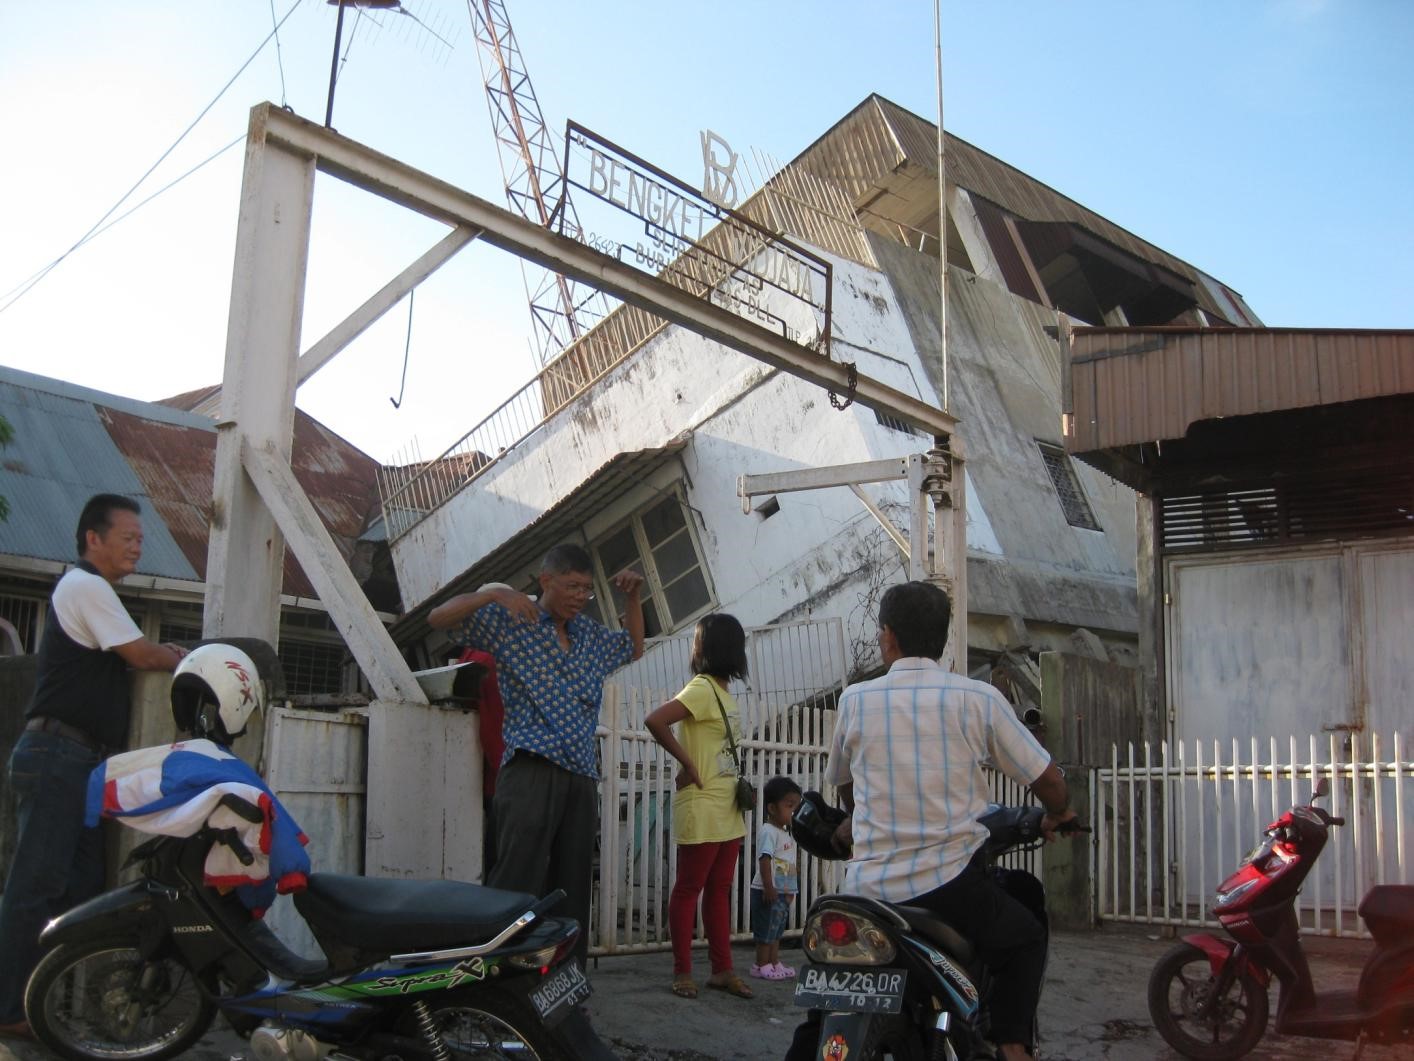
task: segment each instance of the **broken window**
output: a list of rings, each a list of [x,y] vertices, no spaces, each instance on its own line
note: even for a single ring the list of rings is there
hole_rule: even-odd
[[[609,577],[628,567],[646,576],[643,600],[646,637],[652,637],[677,631],[711,608],[713,600],[699,546],[682,497],[675,489],[638,512],[594,543],[593,552],[599,569],[598,574],[609,595],[618,624],[623,625],[623,594],[609,584]]]
[[[1037,446],[1068,523],[1076,527],[1093,530],[1101,530],[1081,486],[1070,458],[1061,447],[1037,440]]]

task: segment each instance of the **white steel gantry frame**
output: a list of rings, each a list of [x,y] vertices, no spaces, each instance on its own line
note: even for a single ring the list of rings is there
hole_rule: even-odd
[[[850,367],[830,360],[708,301],[265,101],[252,109],[245,160],[220,410],[203,636],[251,635],[277,643],[281,574],[286,543],[293,550],[379,700],[425,704],[426,699],[290,469],[296,387],[460,249],[476,238],[601,290],[719,343],[830,390],[853,394],[861,404],[913,424],[938,440],[942,454],[955,445],[956,419],[926,402],[858,373],[851,389]],[[301,324],[316,171],[330,175],[452,227],[448,235],[300,356]]]
[[[943,588],[951,598],[952,614],[942,664],[947,669],[966,671],[968,601],[966,585],[966,514],[964,461],[958,438],[954,437],[922,454],[840,465],[740,476],[737,484],[744,514],[750,512],[753,497],[796,491],[848,487],[882,527],[906,559],[910,580],[929,581]],[[906,480],[910,503],[910,521],[906,538],[887,515],[862,488],[865,483]],[[930,551],[930,521],[933,534]]]
[[[375,693],[368,715],[364,872],[372,876],[476,877],[480,872],[481,790],[474,724],[432,706],[372,608],[290,467],[296,388],[465,245],[478,238],[764,362],[921,428],[945,453],[957,427],[952,416],[672,285],[267,102],[252,108],[247,140],[222,387],[220,391],[203,637],[254,636],[276,645],[284,554],[288,543]],[[319,171],[448,225],[451,231],[301,355],[301,329],[315,183]],[[474,852],[465,865],[448,862],[452,852]],[[422,763],[421,771],[408,772],[409,761]],[[442,753],[429,762],[428,748]]]

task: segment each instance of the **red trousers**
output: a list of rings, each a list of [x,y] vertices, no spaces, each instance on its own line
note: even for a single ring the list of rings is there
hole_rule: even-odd
[[[675,975],[691,974],[692,968],[691,946],[694,934],[698,896],[702,894],[702,919],[707,940],[711,969],[714,974],[732,969],[730,934],[730,893],[742,840],[738,838],[729,841],[679,845],[677,849],[677,876],[670,896],[668,910]]]

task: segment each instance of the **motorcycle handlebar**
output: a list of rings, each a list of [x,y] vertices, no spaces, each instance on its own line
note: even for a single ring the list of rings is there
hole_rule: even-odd
[[[1347,823],[1345,817],[1328,816],[1328,825],[1334,825],[1343,826]]]

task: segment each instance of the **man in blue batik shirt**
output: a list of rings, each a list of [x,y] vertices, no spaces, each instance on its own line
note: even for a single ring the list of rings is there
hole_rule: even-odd
[[[453,629],[453,641],[494,655],[505,713],[503,729],[505,751],[492,804],[498,836],[496,858],[487,885],[541,896],[558,887],[566,891],[565,910],[582,924],[576,954],[583,960],[587,953],[593,852],[597,826],[598,767],[594,735],[601,708],[603,683],[610,673],[643,655],[644,623],[641,600],[642,575],[626,569],[609,580],[625,595],[624,630],[611,631],[581,612],[593,598],[592,560],[585,549],[568,543],[552,549],[541,562],[539,602],[506,587],[490,587],[455,597],[431,611],[427,621],[435,629]]]

